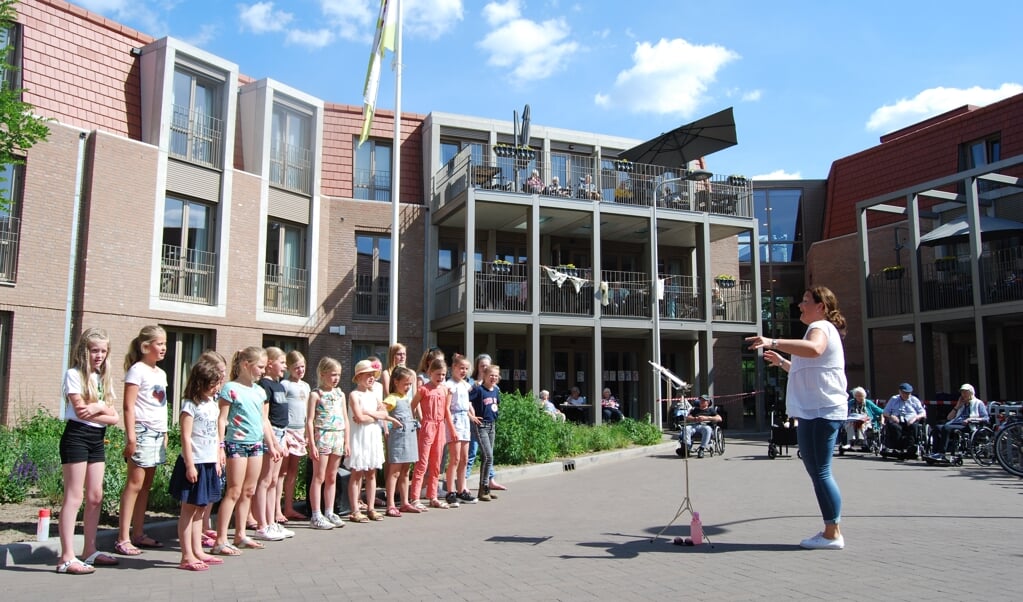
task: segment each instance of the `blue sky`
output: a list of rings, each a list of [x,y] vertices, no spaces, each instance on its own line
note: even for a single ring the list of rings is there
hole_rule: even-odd
[[[1019,57],[1023,56],[1023,9],[1019,3],[985,0],[966,3],[944,0],[776,1],[600,0],[405,0],[403,111],[422,113],[437,111],[508,120],[528,102],[534,124],[645,139],[731,105],[735,107],[739,145],[708,157],[711,170],[755,176],[825,178],[833,160],[876,145],[880,135],[965,104],[986,105],[1023,91]],[[359,105],[380,0],[284,0],[253,2],[178,0],[78,0],[74,3],[159,38],[169,34],[237,63],[244,74],[257,78],[270,77],[330,102]],[[389,110],[395,105],[390,58],[383,73],[378,106]]]

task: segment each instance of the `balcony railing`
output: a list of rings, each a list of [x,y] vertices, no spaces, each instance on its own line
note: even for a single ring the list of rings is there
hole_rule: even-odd
[[[912,302],[910,280],[906,274],[908,269],[894,271],[873,273],[869,275],[867,280],[868,316],[874,318],[899,315],[912,312]]]
[[[16,281],[19,250],[20,224],[20,219],[7,216],[0,216],[0,282],[12,283]]]
[[[300,316],[307,314],[308,270],[266,263],[265,271],[264,309],[269,312]]]
[[[593,305],[594,293],[592,279],[592,271],[588,269],[580,269],[569,266],[554,266],[552,267],[542,267],[541,280],[541,313],[589,316],[593,316]]]
[[[672,320],[704,320],[704,314],[700,289],[696,286],[694,277],[678,275],[661,275],[660,277],[664,282],[664,298],[660,304],[659,312],[661,319]]]
[[[479,311],[501,311],[528,312],[531,308],[529,301],[529,277],[528,266],[524,264],[515,264],[500,262],[483,262],[481,271],[475,273],[476,283],[476,298],[475,309]]]
[[[354,172],[354,189],[353,194],[355,199],[366,200],[372,200],[389,202],[391,199],[391,172],[388,170],[377,170],[373,171],[364,169],[356,169]]]
[[[650,297],[652,285],[649,274],[634,272],[602,270],[601,274],[602,282],[599,291],[602,315],[618,317],[636,317],[649,318],[651,314]]]
[[[311,188],[312,164],[313,150],[290,144],[282,144],[275,141],[271,146],[270,157],[270,180],[273,185],[304,194],[310,194]]]
[[[996,303],[1023,300],[1023,248],[1015,247],[995,252],[980,259],[980,265],[984,286],[983,303]]]
[[[375,278],[371,275],[357,274],[356,281],[355,315],[360,319],[381,320],[387,320],[389,313],[389,276],[379,276]]]
[[[508,152],[511,148],[499,144],[493,154],[489,146],[483,145],[482,151],[474,156],[467,148],[434,174],[433,205],[435,210],[456,198],[469,187],[510,193],[535,194],[550,197],[632,205],[742,217],[753,217],[752,182],[740,176],[714,176],[707,180],[693,181],[686,179],[685,170],[665,168],[661,166],[603,159],[603,167],[598,169],[596,157],[560,152],[545,153],[531,149],[527,152]],[[533,184],[529,179],[533,170],[540,172],[542,183]]]
[[[222,120],[199,111],[190,111],[188,107],[174,105],[171,126],[170,155],[190,162],[217,169],[222,167]]]
[[[203,304],[212,304],[214,300],[216,277],[216,253],[184,248],[173,245],[163,245],[162,251],[160,291],[160,299]]]
[[[754,306],[755,299],[753,292],[752,281],[744,280],[733,280],[731,285],[716,280],[714,289],[711,296],[712,316],[713,321],[752,323],[759,319],[759,315]]]

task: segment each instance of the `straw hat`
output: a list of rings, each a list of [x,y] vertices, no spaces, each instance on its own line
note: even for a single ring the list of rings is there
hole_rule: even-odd
[[[352,381],[356,382],[359,376],[366,373],[374,373],[375,377],[379,378],[382,367],[380,363],[376,361],[364,360],[360,360],[354,368]]]

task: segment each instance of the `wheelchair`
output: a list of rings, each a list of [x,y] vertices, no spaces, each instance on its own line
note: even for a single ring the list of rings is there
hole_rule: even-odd
[[[686,448],[685,441],[685,428],[691,428],[691,425],[683,425],[678,436],[679,442],[679,446],[676,450],[677,455],[684,458],[693,455],[693,447],[702,442],[702,433],[694,429],[690,446]],[[712,443],[706,447],[711,457],[715,455],[723,455],[726,446],[722,428],[719,423],[712,425]]]
[[[995,461],[993,445],[995,434],[986,421],[967,421],[964,429],[960,429],[950,432],[948,436],[953,439],[953,450],[947,454],[942,450],[934,450],[934,454],[923,457],[928,465],[943,465],[962,466],[964,458],[968,456],[973,458],[976,463],[983,466],[990,466]]]
[[[872,453],[876,455],[881,451],[881,435],[882,427],[879,420],[873,420],[868,428],[864,431],[864,437],[861,444],[853,446],[848,440],[848,435],[844,424],[839,432],[837,442],[837,453],[841,456],[848,452],[857,451],[864,453]]]
[[[931,437],[930,426],[924,422],[918,422],[913,425],[912,434],[906,438],[904,434],[902,440],[893,445],[889,445],[891,436],[892,426],[885,421],[879,434],[879,450],[875,453],[885,459],[890,457],[900,460],[926,458],[930,452],[930,443]]]

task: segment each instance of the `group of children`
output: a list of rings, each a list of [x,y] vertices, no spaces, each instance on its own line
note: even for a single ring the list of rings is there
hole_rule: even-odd
[[[263,549],[263,541],[280,541],[296,534],[282,525],[306,517],[295,509],[294,489],[299,459],[307,454],[313,464],[308,493],[311,529],[341,528],[345,522],[334,512],[336,479],[342,461],[351,474],[348,485],[349,522],[364,523],[402,515],[496,499],[493,490],[505,489],[493,480],[494,428],[498,413],[500,369],[485,354],[476,360],[479,382],[469,377],[470,360],[456,354],[449,379],[444,354],[435,348],[422,356],[419,375],[405,366],[406,347],[396,343],[389,349],[387,370],[376,357],[357,362],[353,372],[354,388],[347,399],[340,387],[342,365],[330,356],[319,361],[315,390],[303,380],[307,368],[301,352],[251,346],[234,354],[229,365],[217,351],[205,351],[192,366],[180,403],[181,451],[170,478],[170,494],[182,503],[178,529],[182,570],[204,571],[247,549]],[[90,574],[99,566],[118,565],[118,558],[95,549],[103,492],[105,428],[122,420],[114,406],[109,337],[100,329],[88,329],[77,339],[63,386],[65,429],[59,446],[66,492],[59,519],[61,552],[57,573]],[[166,355],[167,335],[160,326],[145,326],[131,343],[125,361],[123,411],[127,476],[121,496],[118,535],[114,548],[120,555],[133,556],[164,545],[144,532],[145,509],[156,468],[166,461],[168,422],[166,373],[157,365]],[[75,519],[85,497],[83,561],[73,550]],[[481,465],[478,495],[473,497],[466,485],[477,441]],[[386,513],[375,511],[376,473],[385,466]],[[439,478],[445,447],[448,453],[447,496],[439,499]],[[211,509],[219,501],[216,529],[211,528]],[[425,478],[426,504],[418,500]],[[233,517],[234,536],[227,540]],[[366,504],[360,500],[365,486]]]

